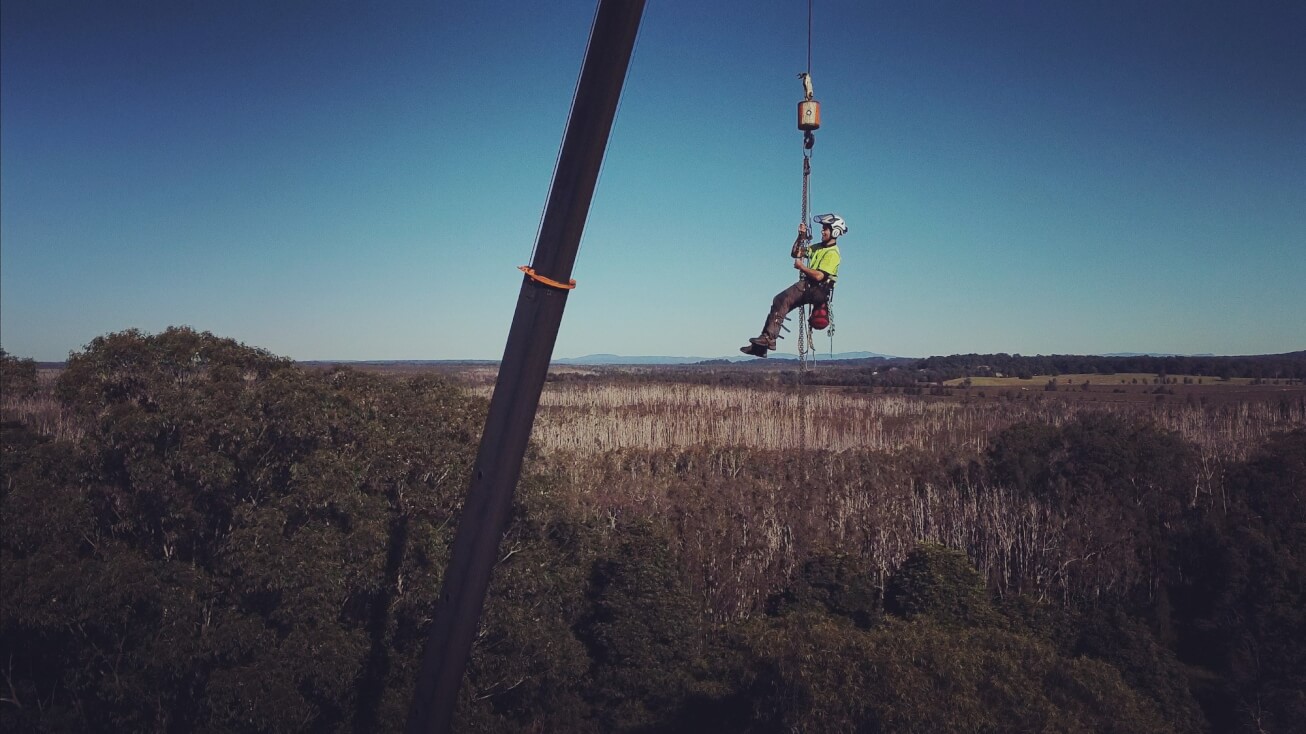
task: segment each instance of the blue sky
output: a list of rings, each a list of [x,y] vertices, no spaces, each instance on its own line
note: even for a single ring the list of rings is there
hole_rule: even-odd
[[[500,357],[548,189],[595,6],[592,2],[131,1],[5,0],[0,12],[0,343],[13,354],[56,361],[108,331],[186,324],[298,359],[496,359]],[[811,71],[823,116],[813,160],[813,213],[834,210],[847,219],[833,349],[917,356],[971,352],[1084,353],[1139,351],[1236,354],[1306,349],[1306,12],[1301,2],[817,2]],[[580,254],[555,354],[728,355],[759,329],[771,297],[796,276],[786,255],[801,212],[801,134],[793,126],[807,52],[807,2],[649,0]]]

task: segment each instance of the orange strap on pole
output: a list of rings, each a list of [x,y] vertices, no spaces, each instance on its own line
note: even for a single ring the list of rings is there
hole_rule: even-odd
[[[545,285],[564,290],[570,290],[576,288],[576,281],[571,278],[567,284],[559,282],[538,274],[531,268],[527,266],[519,266],[518,269],[522,271],[530,279]]]

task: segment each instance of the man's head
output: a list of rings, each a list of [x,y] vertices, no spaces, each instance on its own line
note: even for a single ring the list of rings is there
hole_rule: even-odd
[[[822,230],[822,241],[827,243],[835,241],[839,237],[846,233],[847,229],[846,222],[838,214],[831,213],[816,216],[813,218],[815,223],[821,226]]]

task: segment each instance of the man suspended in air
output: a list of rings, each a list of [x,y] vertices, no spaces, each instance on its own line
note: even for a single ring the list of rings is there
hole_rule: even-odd
[[[821,241],[816,245],[804,247],[807,237],[806,222],[799,225],[798,236],[791,250],[791,255],[794,259],[793,267],[802,273],[801,278],[793,285],[776,295],[760,336],[749,339],[750,345],[740,348],[743,353],[766,358],[768,350],[775,350],[781,326],[790,311],[802,305],[820,306],[828,303],[836,281],[841,257],[836,240],[847,231],[847,225],[839,215],[831,213],[817,216],[813,221],[822,227]]]

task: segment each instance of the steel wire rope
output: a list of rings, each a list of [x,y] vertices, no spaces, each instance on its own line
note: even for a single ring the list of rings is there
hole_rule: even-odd
[[[798,348],[799,368],[797,377],[798,383],[798,403],[799,441],[800,451],[806,451],[808,446],[808,417],[806,388],[805,384],[808,370],[807,354],[805,346],[812,345],[811,332],[807,317],[807,305],[800,306],[798,328]],[[807,228],[810,210],[810,174],[814,143],[814,135],[808,129],[804,135],[802,198],[802,224]],[[814,0],[808,0],[807,55],[806,77],[804,81],[810,91],[811,56],[812,52],[812,17]],[[811,230],[807,229],[802,256],[807,256],[812,238]],[[805,484],[807,479],[807,461],[802,464]],[[799,277],[800,282],[805,276],[801,271]]]
[[[551,200],[564,145],[559,144],[545,200],[546,204]],[[547,208],[547,204],[540,214],[529,261],[534,265],[534,260]],[[633,44],[629,66],[634,69],[639,52],[639,38],[645,26],[641,24],[637,30]],[[618,96],[611,129],[615,130],[621,118],[621,110],[625,97],[624,93]],[[582,75],[578,73],[568,109],[574,111],[576,98],[579,92]],[[599,164],[599,170],[594,187],[597,191],[601,183],[607,159],[606,150]],[[588,38],[592,39],[600,5],[596,4],[592,19]],[[572,121],[570,111],[562,133],[562,139],[564,143]],[[584,60],[588,54],[589,43],[582,55],[582,72],[584,65]],[[583,236],[577,247],[579,252],[583,247]]]
[[[800,376],[809,369],[807,349],[811,348],[814,357],[814,343],[812,337],[812,331],[808,322],[808,304],[801,304],[799,311],[797,346]],[[810,211],[810,162],[813,154],[814,136],[810,130],[804,133],[802,203],[802,223],[806,226]],[[806,83],[810,80],[811,74],[813,10],[814,0],[808,0],[807,35]],[[809,230],[806,236],[805,246],[810,246],[812,234]],[[799,278],[800,283],[805,276],[800,271]],[[807,251],[801,253],[806,260]]]
[[[569,113],[562,132],[562,137],[555,158],[555,162],[550,175],[550,184],[547,190],[545,199],[546,205],[541,211],[530,255],[529,262],[533,268],[543,223],[548,210],[547,202],[551,201],[554,186],[557,184],[557,174],[567,133],[571,123],[571,115],[575,108],[576,98],[579,92],[581,79],[584,73],[577,73],[573,89],[573,93],[568,107]],[[596,4],[589,31],[588,39],[592,39],[595,25],[597,21],[599,4]],[[589,41],[587,41],[586,52],[582,54],[582,72],[584,67],[584,62],[589,46]]]

